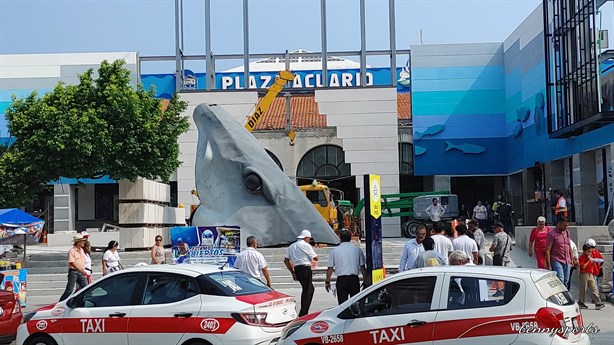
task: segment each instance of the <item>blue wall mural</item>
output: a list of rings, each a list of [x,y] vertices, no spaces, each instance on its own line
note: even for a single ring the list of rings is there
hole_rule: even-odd
[[[412,112],[415,152],[415,174],[420,175],[451,174],[475,174],[477,170],[482,174],[503,174],[507,169],[504,162],[499,161],[505,154],[506,143],[504,62],[502,44],[464,44],[462,45],[433,45],[412,47]]]
[[[545,88],[545,56],[543,46],[543,33],[536,33],[531,37],[532,28],[541,26],[541,18],[534,13],[517,29],[518,37],[501,44],[476,44],[412,46],[412,109],[414,128],[415,154],[415,174],[420,175],[456,175],[509,174],[534,166],[535,162],[546,162],[563,158],[614,142],[614,125],[610,125],[577,137],[568,139],[550,139],[547,132]],[[609,95],[614,99],[614,70],[612,61],[601,66],[606,108]]]

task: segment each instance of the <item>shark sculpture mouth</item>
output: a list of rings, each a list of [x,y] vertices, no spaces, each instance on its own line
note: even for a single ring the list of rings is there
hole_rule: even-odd
[[[300,190],[276,164],[269,156],[254,136],[220,106],[201,103],[195,110],[193,116],[198,132],[195,175],[196,187],[201,200],[192,222],[194,226],[241,226],[242,239],[252,235],[257,237],[261,246],[273,246],[287,244],[295,241],[302,229],[310,230],[315,241],[320,243],[337,244],[339,240],[335,233]]]

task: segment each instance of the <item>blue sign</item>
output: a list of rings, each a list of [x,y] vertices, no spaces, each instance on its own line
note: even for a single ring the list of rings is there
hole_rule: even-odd
[[[250,72],[247,85],[243,72],[220,72],[215,75],[215,85],[211,89],[228,90],[257,89],[266,89],[273,84],[277,75],[277,71],[268,71],[264,72]],[[157,96],[164,98],[170,98],[175,91],[175,74],[143,74],[140,80],[146,89],[155,86]],[[332,88],[361,87],[361,80],[360,69],[337,69],[328,71],[328,86]],[[323,87],[322,70],[305,70],[292,72],[297,76],[290,84],[291,89],[310,89]],[[366,86],[392,86],[390,68],[367,68],[366,73]],[[195,73],[189,70],[184,70],[183,89],[192,90],[206,90],[206,73]],[[401,67],[396,70],[398,92],[410,92],[410,75],[408,67]]]

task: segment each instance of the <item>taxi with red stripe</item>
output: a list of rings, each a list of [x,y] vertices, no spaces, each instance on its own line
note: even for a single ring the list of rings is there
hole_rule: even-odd
[[[128,269],[111,274],[75,293],[64,301],[39,309],[25,316],[24,323],[18,328],[17,343],[21,345],[104,344],[122,345],[133,344],[223,345],[240,344],[254,344],[265,345],[276,344],[284,326],[296,318],[295,298],[273,290],[259,280],[234,269],[205,265],[182,264],[178,265],[154,265]]]
[[[584,324],[579,307],[568,291],[553,272],[544,270],[485,266],[444,266],[410,270],[392,276],[362,291],[337,307],[296,319],[284,328],[279,345],[350,344],[383,344],[387,345],[406,344],[462,345],[485,344],[546,344],[585,345],[590,344],[588,334],[599,331],[596,326]]]

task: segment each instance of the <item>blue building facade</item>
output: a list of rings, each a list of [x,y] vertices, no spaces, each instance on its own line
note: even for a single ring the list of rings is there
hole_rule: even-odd
[[[614,125],[606,126],[594,131],[569,139],[549,139],[546,111],[546,86],[543,24],[541,8],[537,8],[504,43],[412,46],[412,104],[415,164],[416,175],[508,175],[534,166],[536,162],[545,163],[614,143]],[[609,78],[614,71],[609,63],[602,64],[602,78]]]

